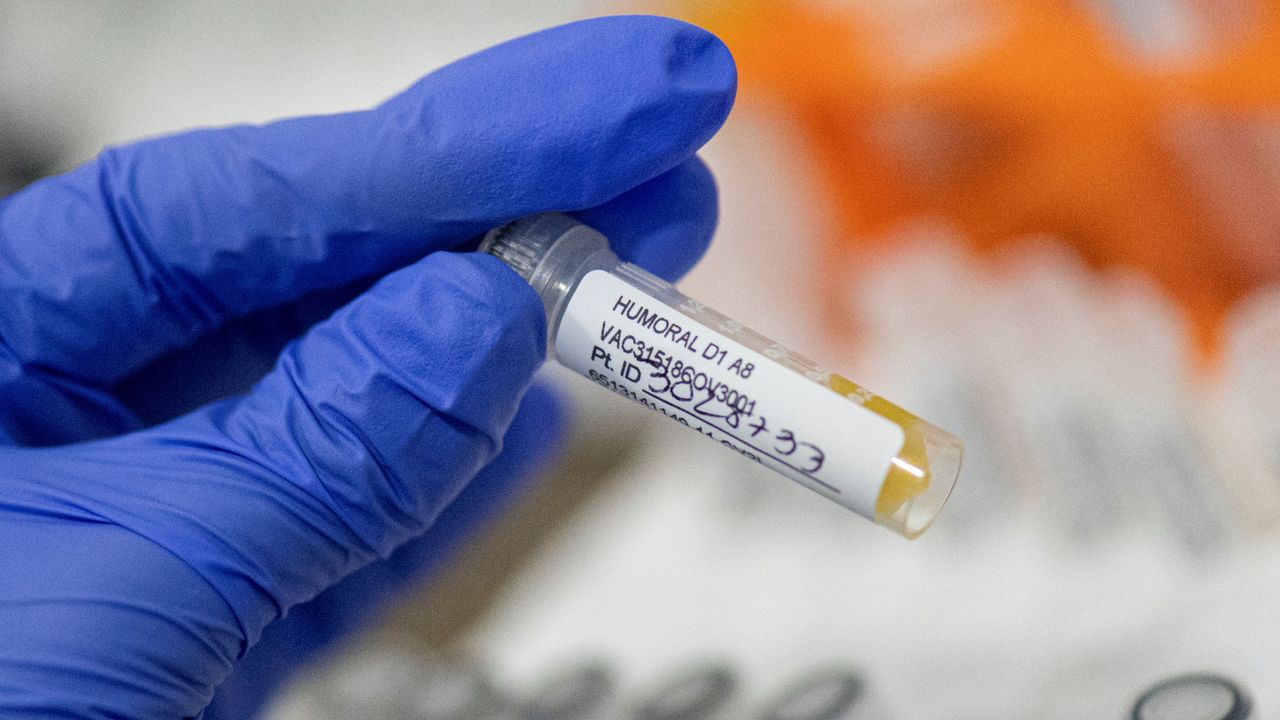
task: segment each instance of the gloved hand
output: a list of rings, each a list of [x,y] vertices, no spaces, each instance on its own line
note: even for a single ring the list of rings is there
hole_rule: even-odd
[[[567,25],[497,46],[439,70],[372,111],[183,134],[106,151],[95,161],[0,202],[0,473],[0,717],[172,718],[198,716],[235,665],[261,637],[283,663],[305,655],[364,616],[366,605],[430,565],[543,458],[560,422],[552,395],[526,389],[545,352],[545,319],[537,296],[516,274],[494,259],[469,252],[479,234],[512,218],[546,210],[570,210],[611,237],[619,254],[671,279],[699,258],[715,220],[715,194],[709,173],[692,154],[718,129],[732,104],[736,76],[726,48],[708,33],[670,19],[616,17]],[[166,387],[160,406],[178,407],[201,384],[173,379],[217,377],[218,359],[179,349],[255,326],[260,335],[238,359],[306,328],[319,302],[373,284],[288,346],[252,389],[148,428],[147,388]]]

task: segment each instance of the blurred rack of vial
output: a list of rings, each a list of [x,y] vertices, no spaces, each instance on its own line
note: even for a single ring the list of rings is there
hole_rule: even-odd
[[[659,683],[646,685],[631,682],[619,669],[592,659],[567,660],[562,666],[549,668],[533,687],[502,687],[479,666],[450,664],[437,658],[401,651],[369,648],[350,654],[294,688],[268,712],[268,720],[519,720],[892,720],[905,717],[885,704],[866,675],[848,663],[814,666],[777,678],[759,679],[745,688],[735,666],[721,662],[679,666]],[[1249,720],[1255,709],[1252,696],[1240,683],[1216,673],[1179,673],[1146,686],[1134,685],[1131,710],[1119,706],[1111,716],[1145,720]]]

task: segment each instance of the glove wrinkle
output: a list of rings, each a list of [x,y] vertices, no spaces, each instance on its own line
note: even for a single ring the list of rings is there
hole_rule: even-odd
[[[140,418],[109,392],[85,385],[74,378],[63,377],[55,370],[22,363],[0,337],[0,445],[33,446],[50,446],[108,436],[137,429],[142,426]]]
[[[150,240],[157,233],[146,226],[147,214],[133,205],[133,198],[139,197],[137,171],[139,154],[130,152],[128,148],[107,148],[98,157],[97,191],[102,195],[98,201],[110,230],[108,236],[117,239],[122,264],[121,280],[125,281],[131,274],[141,308],[148,314],[164,318],[164,325],[176,328],[182,337],[194,338],[211,330],[226,310],[212,297],[184,281],[180,266],[167,263]],[[176,222],[170,222],[170,232],[194,235],[191,230]],[[198,223],[199,217],[191,217],[185,223]]]

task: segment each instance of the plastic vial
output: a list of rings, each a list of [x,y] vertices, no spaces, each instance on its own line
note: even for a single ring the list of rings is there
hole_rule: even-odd
[[[963,446],[957,438],[677,291],[671,284],[630,263],[623,262],[610,250],[605,236],[564,214],[549,213],[521,219],[489,232],[480,247],[515,269],[540,295],[546,310],[550,351],[558,361],[608,389],[640,403],[908,538],[915,538],[932,523],[950,493],[959,471]]]

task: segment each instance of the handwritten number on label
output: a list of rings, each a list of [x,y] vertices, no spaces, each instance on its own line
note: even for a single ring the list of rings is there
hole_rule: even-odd
[[[775,451],[785,457],[792,455],[796,451],[798,444],[792,431],[784,428],[774,439],[781,445],[775,446]]]
[[[802,442],[798,444],[807,448],[811,451],[810,459],[811,467],[800,468],[805,472],[810,473],[816,473],[821,469],[825,460],[825,453],[817,446],[806,442]]]
[[[671,381],[667,373],[662,369],[657,369],[649,374],[655,381],[650,384],[649,391],[658,394],[665,394],[671,387]],[[656,380],[661,380],[664,384],[659,386]]]
[[[747,423],[746,428],[750,430],[751,439],[771,431],[764,415],[757,415],[742,402],[727,402],[717,399],[714,393],[708,391],[705,397],[692,408],[693,412],[703,417],[721,419],[728,428],[739,429],[744,417],[756,419]],[[679,402],[691,403],[695,396],[692,374],[667,366],[659,366],[649,373],[649,391],[657,395],[666,395]],[[804,448],[804,465],[795,467],[802,472],[810,474],[819,472],[825,463],[825,452],[816,445],[798,440],[793,430],[782,428],[773,436],[774,444],[773,450],[781,457],[791,457]],[[717,401],[727,405],[727,411],[722,413],[712,409]],[[748,404],[754,406],[754,400]]]

